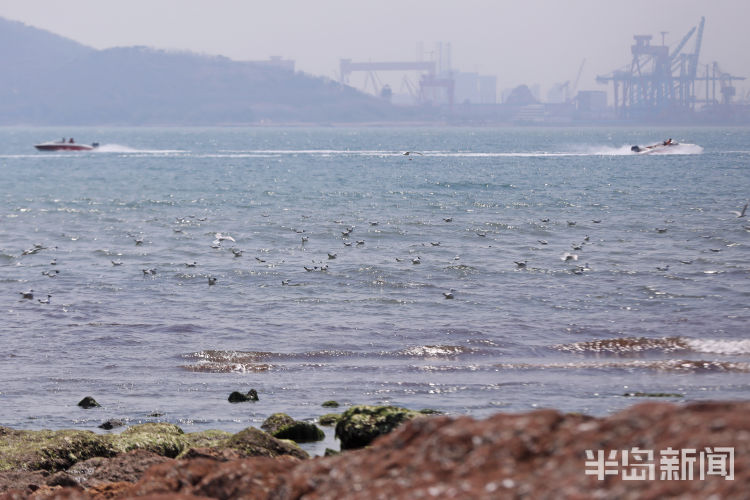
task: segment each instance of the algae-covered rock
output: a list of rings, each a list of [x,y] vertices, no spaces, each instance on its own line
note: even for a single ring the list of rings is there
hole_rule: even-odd
[[[323,426],[328,426],[335,425],[338,421],[342,415],[335,413],[330,413],[320,416],[318,419],[318,423]]]
[[[226,431],[216,430],[208,430],[185,434],[184,436],[187,441],[189,448],[203,448],[219,446],[232,436],[232,433]]]
[[[333,400],[328,400],[330,401],[325,401],[322,405],[323,407],[336,408],[340,406],[340,405],[337,401]]]
[[[77,403],[77,406],[79,406],[85,409],[87,409],[95,407],[99,407],[101,406],[93,397],[89,396],[87,396]]]
[[[261,426],[261,429],[278,439],[289,439],[298,443],[311,442],[323,440],[325,436],[322,430],[313,423],[295,420],[291,417],[283,413],[276,413],[267,418]]]
[[[420,413],[424,415],[442,415],[444,412],[434,409],[430,408],[427,408],[419,410],[419,414]]]
[[[296,421],[291,417],[284,413],[275,413],[270,416],[265,420],[261,426],[261,429],[268,433],[272,435],[279,430],[292,424]]]
[[[341,442],[341,450],[359,448],[369,445],[376,437],[388,433],[405,421],[426,415],[419,412],[393,406],[380,406],[358,405],[350,408],[343,413],[336,424],[335,435]]]
[[[252,401],[254,402],[259,400],[259,399],[256,389],[252,389],[245,394],[237,391],[232,392],[227,399],[230,403],[234,403]]]
[[[177,425],[166,423],[145,423],[130,427],[124,431],[120,435],[112,436],[115,449],[119,452],[126,452],[137,449],[148,450],[163,456],[174,458],[189,446],[190,442],[182,430]]]
[[[228,439],[222,443],[222,446],[238,450],[245,456],[250,457],[254,456],[275,457],[282,455],[290,455],[301,459],[308,458],[308,454],[293,443],[289,441],[283,441],[274,437],[267,433],[253,427],[249,427],[233,435]]]
[[[44,470],[52,472],[66,469],[77,462],[98,456],[106,457],[114,455],[117,451],[112,445],[109,436],[98,435],[90,431],[70,430],[52,431],[48,430],[34,431],[20,431],[0,426],[0,471],[9,470]]]

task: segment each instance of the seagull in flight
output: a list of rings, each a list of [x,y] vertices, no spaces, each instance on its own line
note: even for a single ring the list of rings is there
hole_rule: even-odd
[[[423,155],[422,153],[415,151],[406,151],[402,153],[402,155],[407,156],[415,154],[419,155]]]
[[[748,203],[746,203],[740,212],[736,211],[732,211],[731,213],[736,215],[738,219],[746,216],[746,211],[748,207]]]

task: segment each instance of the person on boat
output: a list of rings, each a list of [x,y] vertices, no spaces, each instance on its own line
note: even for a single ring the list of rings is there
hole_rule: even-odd
[[[666,146],[672,145],[672,139],[670,138],[663,142],[663,145]]]
[[[74,143],[74,138],[71,137],[69,141],[70,144]]]

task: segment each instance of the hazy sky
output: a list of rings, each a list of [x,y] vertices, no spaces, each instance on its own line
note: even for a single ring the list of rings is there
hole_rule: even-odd
[[[500,90],[524,83],[541,85],[543,91],[555,83],[575,79],[582,61],[586,59],[578,89],[605,89],[594,81],[596,75],[609,73],[630,63],[633,34],[654,34],[653,44],[660,44],[663,31],[667,45],[674,46],[705,15],[706,20],[701,57],[703,63],[718,61],[723,71],[750,78],[750,58],[746,51],[750,44],[750,0],[381,0],[375,1],[331,0],[0,0],[0,16],[59,34],[95,48],[138,45],[224,55],[235,60],[260,60],[276,54],[296,61],[297,70],[338,79],[339,59],[348,57],[356,61],[392,61],[415,60],[419,41],[427,51],[437,42],[451,43],[453,69],[497,75]],[[743,95],[750,84],[741,81],[738,86]]]

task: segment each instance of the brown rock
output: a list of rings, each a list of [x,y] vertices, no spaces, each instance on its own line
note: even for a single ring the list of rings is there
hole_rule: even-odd
[[[81,485],[89,487],[106,483],[119,482],[126,482],[133,483],[139,480],[145,471],[153,465],[173,460],[148,450],[138,449],[109,458],[97,457],[75,464],[66,472]]]
[[[697,499],[701,498],[745,499],[750,483],[750,402],[674,404],[644,403],[603,419],[543,410],[522,414],[499,414],[481,421],[470,418],[433,417],[414,419],[376,440],[367,448],[330,457],[302,460],[290,456],[249,458],[221,461],[211,457],[167,461],[149,468],[136,484],[126,487],[114,482],[108,491],[102,484],[85,492],[73,488],[43,487],[32,494],[32,498],[69,498],[84,498],[85,493],[100,498],[165,498],[316,499],[410,499],[421,498],[464,499],[527,498],[540,499],[579,498],[651,499],[666,498]],[[698,480],[697,462],[694,480],[661,480],[660,451],[691,449],[700,452],[718,447],[734,447],[733,481],[714,473]],[[655,476],[653,480],[624,480],[621,460],[614,461],[616,473],[599,480],[587,464],[587,450],[593,453],[616,451],[619,460],[622,450],[637,448],[654,451]],[[27,497],[4,495],[0,499]]]
[[[46,471],[32,471],[15,470],[0,472],[0,492],[11,490],[18,490],[30,493],[46,483],[46,481],[50,474]]]

